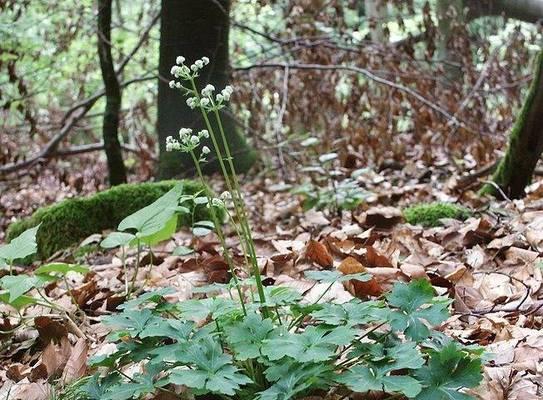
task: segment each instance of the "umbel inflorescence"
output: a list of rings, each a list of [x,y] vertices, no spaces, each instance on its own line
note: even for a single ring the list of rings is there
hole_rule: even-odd
[[[190,67],[185,64],[185,58],[181,56],[176,58],[176,64],[171,69],[171,73],[175,79],[169,82],[170,88],[182,90],[187,97],[186,104],[192,109],[200,108],[202,112],[209,113],[220,110],[225,106],[225,102],[229,101],[233,91],[232,86],[227,86],[219,93],[215,94],[215,87],[210,84],[206,85],[200,92],[196,89],[195,80],[199,75],[199,71],[205,66],[209,64],[209,57],[203,57],[195,61]],[[166,142],[166,151],[173,151],[175,150],[189,153],[194,151],[199,147],[202,138],[208,139],[210,137],[207,128],[195,133],[189,128],[181,128],[179,131],[179,140],[172,136],[168,136]],[[205,161],[205,156],[211,152],[207,146],[203,146],[201,150],[200,161]],[[188,83],[189,87],[185,86],[182,81]]]

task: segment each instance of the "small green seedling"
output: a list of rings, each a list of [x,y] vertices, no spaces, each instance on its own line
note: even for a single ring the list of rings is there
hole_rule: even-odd
[[[23,259],[37,252],[37,247],[36,236],[40,226],[41,225],[28,229],[15,238],[8,244],[0,246],[0,259],[3,265],[8,265],[10,274],[11,276],[14,262],[19,259]]]

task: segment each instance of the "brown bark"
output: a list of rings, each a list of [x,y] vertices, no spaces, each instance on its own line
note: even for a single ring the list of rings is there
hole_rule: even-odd
[[[122,156],[122,150],[118,136],[119,120],[119,115],[121,107],[121,91],[115,70],[111,50],[111,24],[112,0],[98,0],[98,50],[103,81],[105,88],[106,105],[103,120],[102,132],[109,174],[109,181],[112,186],[127,182],[126,171]]]

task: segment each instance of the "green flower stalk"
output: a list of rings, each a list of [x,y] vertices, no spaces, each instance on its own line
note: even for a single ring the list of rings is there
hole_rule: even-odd
[[[235,226],[238,236],[252,275],[255,279],[260,303],[265,304],[266,300],[250,225],[247,216],[238,178],[235,169],[232,156],[222,123],[219,111],[225,107],[225,103],[230,100],[233,90],[232,86],[227,86],[218,93],[213,85],[208,85],[198,92],[196,82],[199,72],[209,61],[208,57],[203,57],[189,66],[185,65],[185,58],[180,56],[176,60],[176,65],[172,66],[171,73],[177,79],[170,81],[169,86],[174,89],[180,89],[187,97],[186,104],[192,109],[199,109],[207,129],[194,134],[190,128],[182,128],[179,132],[179,139],[168,137],[166,144],[166,151],[180,151],[190,153],[194,162],[199,178],[204,182],[200,164],[206,162],[206,156],[210,154],[212,150],[205,146],[200,149],[200,157],[196,157],[196,150],[200,147],[202,138],[210,139],[224,178],[226,186],[234,207],[235,216],[239,224]],[[216,232],[223,247],[224,255],[236,283],[237,279],[231,257],[227,251],[221,226],[217,218],[213,217]],[[210,117],[214,119],[218,128],[217,133],[211,124]],[[220,199],[208,199],[211,209],[214,201]],[[263,312],[268,313],[265,307]],[[186,82],[186,87],[181,81]]]

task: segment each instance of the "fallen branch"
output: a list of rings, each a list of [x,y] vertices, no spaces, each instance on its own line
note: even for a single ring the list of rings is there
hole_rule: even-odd
[[[336,71],[340,70],[352,72],[360,74],[375,82],[379,83],[398,90],[407,94],[444,117],[452,123],[465,129],[471,133],[482,133],[476,132],[449,112],[423,96],[418,92],[408,87],[381,77],[364,68],[360,67],[345,65],[304,64],[298,63],[264,63],[262,64],[256,64],[243,67],[234,68],[234,70],[241,71],[247,71],[259,68],[278,68],[296,70],[315,70]]]

